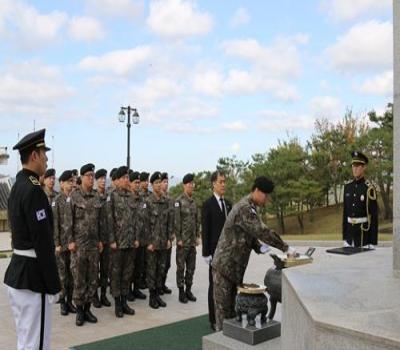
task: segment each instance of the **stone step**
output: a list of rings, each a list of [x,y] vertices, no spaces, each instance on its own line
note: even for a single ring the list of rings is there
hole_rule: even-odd
[[[218,332],[209,335],[202,338],[202,349],[205,350],[259,350],[263,349],[274,350],[281,350],[281,339],[280,337],[272,339],[268,341],[255,345],[249,345],[247,344],[226,336],[222,332]]]

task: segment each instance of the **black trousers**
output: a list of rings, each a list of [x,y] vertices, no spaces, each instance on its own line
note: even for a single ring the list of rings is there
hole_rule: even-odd
[[[213,289],[213,282],[212,267],[210,263],[209,270],[209,279],[208,298],[208,302],[209,318],[210,324],[214,325],[216,323],[215,310],[214,302]]]

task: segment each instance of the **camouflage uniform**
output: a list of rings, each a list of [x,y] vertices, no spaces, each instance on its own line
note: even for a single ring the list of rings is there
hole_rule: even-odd
[[[169,227],[169,221],[171,218],[169,214],[169,205],[166,199],[162,195],[159,199],[152,193],[147,199],[143,205],[144,209],[146,209],[145,219],[147,223],[147,227],[144,232],[149,236],[145,238],[146,245],[153,244],[155,248],[154,252],[146,251],[146,259],[147,263],[146,276],[147,285],[150,290],[158,290],[162,288],[163,284],[163,279],[165,271],[166,255],[167,241],[171,239]]]
[[[122,296],[127,296],[134,269],[134,265],[136,249],[134,249],[134,241],[138,239],[136,232],[136,220],[137,208],[132,193],[121,189],[117,189],[110,194],[111,223],[110,228],[110,242],[116,242],[117,249],[111,251],[111,292],[114,298]]]
[[[185,194],[181,194],[176,200],[174,206],[174,231],[176,235],[176,242],[181,241],[184,243],[181,247],[177,245],[176,256],[177,271],[176,274],[178,288],[183,288],[185,284],[187,289],[190,289],[193,283],[193,277],[195,269],[196,257],[196,242],[199,237],[199,224],[197,208],[196,204],[193,198],[189,197]],[[186,268],[186,275],[185,272],[185,266]]]
[[[98,245],[101,240],[104,233],[104,218],[102,204],[96,191],[92,190],[86,194],[81,188],[77,188],[71,195],[72,226],[69,237],[69,243],[76,242],[77,250],[71,254],[71,268],[74,280],[74,291],[73,296],[75,304],[78,306],[89,304],[94,300],[97,289],[98,281],[98,270],[99,256]]]
[[[139,193],[132,193],[133,197],[134,205],[136,213],[136,236],[140,243],[140,245],[136,250],[134,265],[135,266],[134,271],[132,278],[132,282],[134,283],[135,289],[139,288],[140,282],[143,274],[144,266],[144,259],[145,257],[144,252],[146,248],[145,242],[143,241],[144,235],[143,215],[146,211],[143,211],[143,200]]]
[[[288,245],[281,239],[279,235],[269,228],[262,222],[257,213],[255,204],[252,201],[250,194],[241,199],[232,209],[227,218],[219,240],[217,246],[212,264],[213,272],[214,292],[214,296],[216,316],[216,326],[217,330],[222,330],[223,319],[234,317],[235,313],[234,309],[236,290],[237,286],[243,282],[243,278],[249,259],[252,248],[259,254],[260,244],[258,240],[260,240],[283,251],[287,251]]]
[[[149,235],[148,229],[149,229],[147,224],[143,224],[148,221],[148,212],[146,206],[144,205],[149,197],[152,193],[149,191],[145,191],[147,192],[141,190],[139,193],[140,207],[141,205],[140,212],[141,223],[142,221],[140,236],[142,240],[137,252],[140,261],[137,265],[137,270],[139,275],[137,279],[142,286],[145,287],[147,283],[147,277],[146,279],[147,269],[147,246],[146,242]]]
[[[50,205],[52,205],[52,204],[54,201],[56,197],[59,193],[58,192],[54,190],[50,191],[45,185],[43,188],[43,189],[48,199]]]
[[[105,293],[108,283],[109,277],[110,256],[109,225],[109,221],[107,204],[110,199],[109,191],[104,193],[98,192],[99,198],[102,205],[103,209],[102,213],[104,217],[102,222],[104,223],[105,227],[102,231],[103,233],[101,237],[101,240],[103,244],[103,251],[100,253],[99,264],[100,275],[99,284],[103,293]]]
[[[174,205],[175,201],[167,194],[166,193],[165,198],[168,203],[169,211],[169,216],[168,225],[169,235],[171,238],[171,243],[174,238],[173,236],[174,234]],[[165,254],[165,268],[163,276],[163,287],[164,289],[165,287],[168,292],[168,289],[170,294],[172,292],[166,287],[166,283],[168,272],[171,266],[171,264],[172,244],[170,249],[166,249]]]
[[[67,230],[71,230],[71,225],[68,224],[70,221],[71,216],[70,197],[68,197],[62,192],[57,195],[52,203],[52,207],[54,224],[54,241],[56,247],[61,246],[61,252],[56,253],[57,264],[58,268],[61,286],[60,298],[68,297],[70,301],[72,297],[73,287],[73,280],[70,267],[70,252],[68,249],[68,235]]]

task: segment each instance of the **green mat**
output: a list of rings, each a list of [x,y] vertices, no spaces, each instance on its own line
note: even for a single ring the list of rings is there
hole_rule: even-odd
[[[157,327],[123,335],[114,337],[91,343],[71,347],[71,350],[133,350],[160,350],[164,349],[173,350],[185,350],[189,349],[191,350],[202,349],[202,337],[208,334],[212,333],[209,322],[208,315],[203,315],[197,317]]]

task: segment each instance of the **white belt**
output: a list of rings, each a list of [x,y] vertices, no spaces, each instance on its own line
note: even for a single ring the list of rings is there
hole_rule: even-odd
[[[357,224],[366,223],[368,222],[368,218],[366,217],[362,217],[354,218],[348,217],[347,219],[348,223],[353,224]]]
[[[33,258],[37,258],[37,257],[36,253],[34,249],[22,250],[15,249],[14,248],[13,253],[17,255],[22,256]]]

